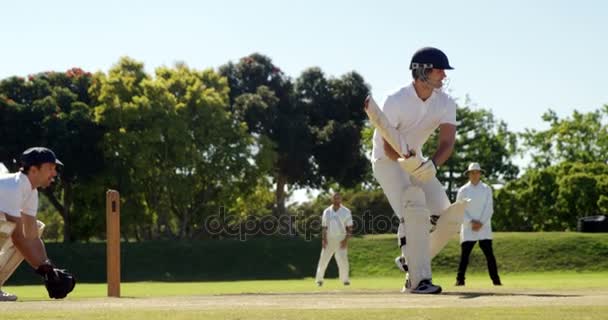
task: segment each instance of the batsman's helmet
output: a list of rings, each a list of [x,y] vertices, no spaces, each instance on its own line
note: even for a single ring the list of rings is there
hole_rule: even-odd
[[[429,69],[433,68],[436,69],[451,70],[454,68],[450,66],[447,56],[440,50],[436,48],[432,47],[424,47],[415,52],[411,60],[410,66],[410,70],[425,69]]]

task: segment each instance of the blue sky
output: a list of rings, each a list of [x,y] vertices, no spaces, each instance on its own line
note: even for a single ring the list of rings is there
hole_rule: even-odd
[[[506,121],[512,131],[521,131],[525,128],[543,129],[542,114],[552,107],[561,118],[575,111],[588,112],[608,103],[608,2],[586,0],[572,1],[556,0],[466,1],[331,1],[327,0],[287,1],[183,1],[128,0],[80,1],[20,1],[1,2],[0,39],[0,78],[50,70],[63,71],[75,66],[91,71],[106,71],[122,56],[129,56],[145,63],[147,70],[181,61],[195,68],[214,68],[254,52],[266,54],[290,76],[297,77],[306,67],[319,66],[329,76],[339,76],[351,70],[359,72],[372,87],[373,95],[380,101],[390,92],[410,82],[408,66],[412,53],[422,46],[436,46],[446,52],[455,70],[449,72],[451,94],[461,103],[469,96],[478,107],[491,109],[497,118]]]
[[[439,47],[447,53],[455,70],[449,72],[451,94],[462,103],[467,94],[478,107],[491,109],[498,118],[507,122],[511,130],[520,131],[526,128],[544,128],[540,116],[551,107],[562,117],[571,114],[574,109],[584,112],[597,109],[608,102],[608,40],[608,6],[605,1],[519,1],[368,1],[359,3],[352,1],[191,1],[114,1],[4,1],[1,5],[0,36],[3,42],[0,52],[0,78],[49,70],[61,71],[77,66],[93,71],[106,71],[122,56],[127,55],[145,63],[148,70],[182,61],[195,68],[214,68],[253,52],[265,53],[290,76],[297,77],[306,67],[319,66],[331,77],[353,70],[360,72],[370,85],[377,100],[382,100],[388,93],[409,82],[408,64],[413,51],[428,45]]]
[[[449,72],[449,92],[462,104],[468,94],[475,107],[491,109],[497,119],[504,120],[512,131],[547,128],[540,116],[551,107],[561,117],[569,116],[575,110],[582,112],[596,110],[608,102],[608,2],[596,0],[567,1],[563,0],[457,1],[347,1],[313,0],[301,1],[269,0],[247,1],[124,0],[84,1],[21,1],[3,1],[0,5],[0,79],[15,75],[22,76],[48,70],[63,71],[76,66],[91,71],[107,71],[122,56],[129,56],[144,63],[148,71],[153,72],[156,67],[182,61],[194,68],[213,68],[255,52],[266,54],[286,73],[295,78],[307,67],[318,66],[328,75],[336,77],[353,70],[359,72],[371,86],[377,101],[381,101],[391,92],[411,81],[408,65],[413,52],[420,47],[435,46],[446,52],[455,70]],[[527,159],[515,158],[516,164],[526,166]]]

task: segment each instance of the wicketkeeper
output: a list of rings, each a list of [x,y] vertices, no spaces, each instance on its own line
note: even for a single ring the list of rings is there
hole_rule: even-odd
[[[407,273],[403,292],[427,294],[441,293],[442,288],[432,283],[431,260],[459,230],[467,200],[451,204],[442,185],[436,177],[437,168],[448,160],[454,148],[456,127],[456,103],[445,93],[440,90],[446,77],[445,70],[452,69],[445,54],[440,50],[429,46],[416,51],[411,60],[410,67],[414,79],[412,83],[389,95],[381,110],[370,96],[366,101],[365,110],[376,129],[373,138],[372,165],[373,173],[383,190],[392,208],[401,221],[398,236],[404,262],[402,267]],[[430,136],[439,127],[438,148],[430,158],[423,157],[422,148]],[[437,216],[436,227],[433,233],[428,233],[431,227],[430,216]]]
[[[63,165],[51,150],[43,147],[33,147],[23,152],[21,159],[21,168],[19,172],[11,174],[5,173],[0,175],[0,301],[16,301],[18,296],[1,291],[2,286],[23,260],[27,261],[42,278],[50,298],[61,299],[73,290],[75,285],[75,277],[64,269],[58,269],[48,258],[44,244],[40,237],[44,228],[44,224],[36,219],[38,207],[38,193],[37,188],[45,188],[50,186],[57,174],[56,165]]]

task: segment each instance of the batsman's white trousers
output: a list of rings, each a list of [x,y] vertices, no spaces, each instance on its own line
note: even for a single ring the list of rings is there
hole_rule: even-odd
[[[383,158],[372,161],[372,168],[374,176],[383,190],[393,210],[402,222],[405,216],[403,210],[403,201],[402,197],[405,191],[412,183],[408,174],[402,170],[398,163],[387,158]],[[450,206],[450,202],[444,189],[440,182],[435,177],[424,184],[416,180],[416,186],[421,187],[425,194],[426,203],[431,215],[440,215],[444,210]],[[399,228],[398,237],[405,237],[403,228]]]
[[[328,236],[327,241],[326,247],[322,249],[319,260],[316,275],[316,282],[323,281],[326,269],[331,259],[331,257],[335,255],[335,259],[337,263],[339,271],[339,276],[340,280],[344,283],[349,281],[349,266],[347,248],[340,248],[340,243],[344,238],[344,236],[338,237],[334,237]]]

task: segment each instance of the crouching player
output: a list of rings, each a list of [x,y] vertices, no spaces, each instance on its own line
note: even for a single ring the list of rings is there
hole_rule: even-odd
[[[28,148],[22,155],[20,171],[12,174],[4,173],[0,175],[0,301],[17,301],[17,296],[1,290],[2,286],[23,260],[33,267],[36,273],[42,277],[50,298],[61,299],[73,290],[75,285],[75,277],[65,270],[56,268],[48,258],[44,244],[40,237],[45,225],[36,219],[38,207],[38,193],[37,188],[45,188],[50,186],[57,174],[56,165],[63,165],[51,150],[43,147]]]

